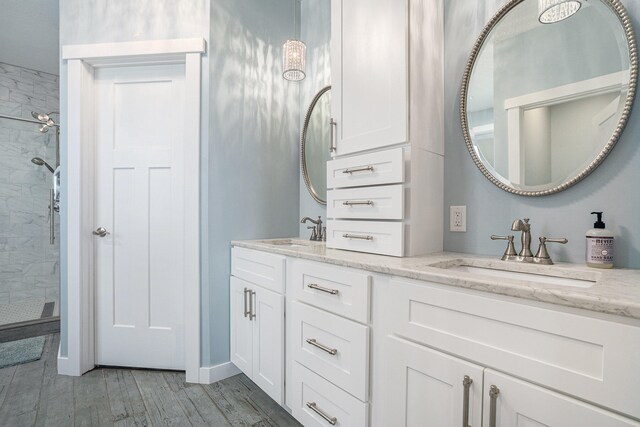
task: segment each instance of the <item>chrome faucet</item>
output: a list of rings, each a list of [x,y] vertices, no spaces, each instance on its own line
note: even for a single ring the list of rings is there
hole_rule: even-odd
[[[546,265],[554,265],[549,255],[546,247],[546,243],[558,243],[565,244],[569,241],[565,238],[553,238],[539,237],[540,244],[535,257],[531,251],[531,226],[527,217],[522,220],[516,219],[512,224],[511,231],[521,231],[521,239],[522,247],[520,252],[516,253],[515,247],[513,241],[515,236],[500,236],[492,235],[491,240],[508,240],[508,245],[502,257],[502,261],[510,261],[541,264]]]
[[[530,233],[531,226],[529,223],[529,218],[524,218],[524,220],[516,219],[513,223],[511,227],[511,231],[521,231],[521,242],[522,246],[521,250],[518,255],[523,258],[525,262],[529,262],[533,259],[533,254],[530,247],[531,245],[531,231]]]
[[[323,232],[322,221],[319,215],[317,220],[314,220],[309,217],[304,217],[301,219],[301,223],[304,224],[308,221],[316,225],[312,227],[308,227],[306,228],[313,230],[311,235],[310,240],[315,241],[322,241],[326,239]]]

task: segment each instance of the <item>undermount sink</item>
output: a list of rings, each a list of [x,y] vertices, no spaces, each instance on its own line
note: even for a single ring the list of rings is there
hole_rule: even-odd
[[[582,288],[590,288],[597,282],[597,273],[589,274],[580,274],[587,277],[577,278],[554,275],[549,270],[542,274],[532,271],[519,271],[509,270],[507,265],[502,268],[462,264],[456,264],[452,265],[436,265],[437,267],[446,269],[450,271],[455,271],[472,274],[476,276],[481,276],[486,278],[519,280],[541,284]],[[534,266],[524,266],[524,268],[530,268]]]
[[[282,240],[269,240],[261,241],[261,243],[277,246],[283,247],[294,248],[299,248],[308,247],[312,245],[312,243],[307,241],[290,239],[284,239]]]

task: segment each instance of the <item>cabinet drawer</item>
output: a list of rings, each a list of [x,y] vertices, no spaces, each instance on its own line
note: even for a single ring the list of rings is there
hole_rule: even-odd
[[[284,293],[284,283],[285,257],[264,252],[241,248],[235,246],[232,250],[231,271],[233,276],[237,277],[279,293]]]
[[[485,296],[466,291],[452,290],[440,285],[406,280],[393,279],[375,295],[389,312],[390,332],[467,359],[489,368],[493,368],[635,417],[640,417],[640,407],[637,394],[632,392],[640,382],[640,327]]]
[[[323,309],[363,323],[369,323],[369,309],[371,276],[365,272],[319,263],[298,260],[294,260],[291,269],[291,287],[294,298]]]
[[[327,217],[332,218],[357,219],[397,219],[399,220],[404,218],[404,190],[403,185],[392,185],[394,186],[368,187],[348,189],[331,190],[327,192]]]
[[[327,223],[327,247],[341,249],[401,257],[404,253],[404,228],[403,223],[397,222],[350,221],[341,221],[329,220]]]
[[[291,305],[292,313],[292,337],[293,359],[363,401],[367,400],[368,393],[369,343],[369,328],[356,323],[294,301]]]
[[[360,401],[314,373],[300,364],[293,362],[292,379],[291,383],[294,399],[292,406],[293,416],[306,427],[325,427],[332,425],[346,427],[366,427],[368,423],[368,405]]]
[[[404,156],[402,148],[334,160],[327,162],[327,188],[339,188],[376,185],[401,183],[404,182]]]

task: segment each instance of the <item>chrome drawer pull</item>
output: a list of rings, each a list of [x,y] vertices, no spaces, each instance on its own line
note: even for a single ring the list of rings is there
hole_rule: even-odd
[[[355,201],[357,202],[347,201],[343,202],[344,207],[345,206],[364,205],[373,206],[374,204],[374,202],[370,200],[366,200],[368,201]]]
[[[373,236],[363,235],[343,234],[343,238],[352,239],[368,240],[369,241],[373,240]]]
[[[372,166],[367,166],[367,167],[352,169],[346,169],[341,173],[346,174],[352,174],[356,172],[361,172],[368,171],[373,173],[374,171],[374,167]]]
[[[497,398],[500,392],[499,388],[491,384],[489,393],[490,397],[490,410],[489,423],[489,427],[496,427]]]
[[[470,387],[473,381],[469,376],[465,375],[463,381],[463,427],[470,427],[468,423],[469,423],[469,397]]]
[[[244,316],[245,318],[249,316],[251,313],[251,312],[248,308],[247,299],[247,295],[251,292],[248,288],[244,288],[244,295],[243,299],[244,305]]]
[[[306,342],[311,345],[316,347],[330,354],[335,356],[337,354],[338,350],[336,349],[332,349],[321,344],[316,341],[316,339],[306,339]]]
[[[316,403],[314,402],[307,402],[306,405],[309,408],[319,415],[326,421],[331,425],[336,425],[337,421],[337,417],[332,417],[328,415],[318,408]]]
[[[332,295],[337,295],[339,294],[339,290],[335,289],[331,289],[320,286],[316,284],[310,284],[306,286],[312,289],[331,294]]]
[[[249,319],[252,320],[256,318],[256,315],[254,309],[255,308],[254,303],[255,305],[256,292],[252,290],[250,291],[249,308]]]

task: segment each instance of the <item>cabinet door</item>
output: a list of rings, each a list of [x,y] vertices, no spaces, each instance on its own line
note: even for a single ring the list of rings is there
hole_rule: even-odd
[[[248,376],[252,378],[253,360],[252,350],[253,344],[253,323],[249,317],[244,315],[248,310],[249,305],[250,293],[255,287],[247,282],[232,276],[230,279],[231,283],[230,290],[230,359],[236,366]]]
[[[558,427],[570,426],[593,427],[619,427],[640,426],[639,423],[577,400],[514,378],[488,369],[485,372],[484,386],[485,392],[483,426],[494,427],[490,422],[492,401],[490,393],[491,386],[495,386],[499,391],[495,399],[496,420],[495,427],[537,427],[541,426]]]
[[[332,40],[331,51],[332,85],[332,115],[337,124],[337,156],[406,142],[408,135],[408,0],[332,0]]]
[[[253,373],[252,380],[273,399],[280,405],[283,401],[284,375],[284,296],[260,287],[254,287],[255,294],[252,295],[253,301],[253,312],[256,316],[253,320]]]
[[[482,394],[483,384],[483,368],[437,351],[388,335],[384,344],[385,352],[384,374],[385,401],[375,403],[384,406],[383,410],[378,412],[384,419],[375,425],[386,426],[461,426],[466,413],[468,417],[468,426],[481,427]],[[464,406],[465,398],[465,375],[472,381],[468,386],[468,408]]]

